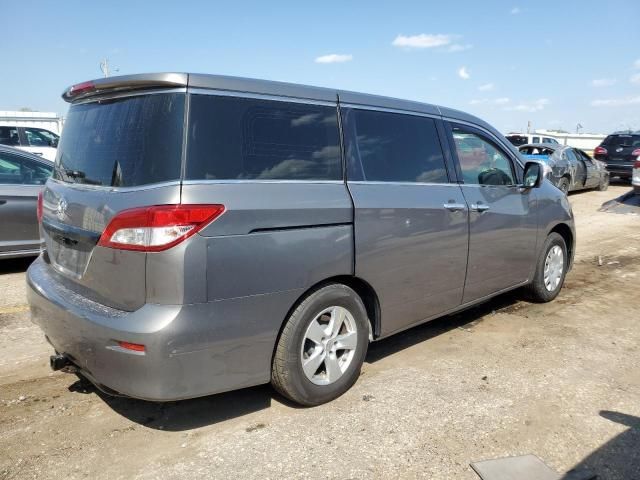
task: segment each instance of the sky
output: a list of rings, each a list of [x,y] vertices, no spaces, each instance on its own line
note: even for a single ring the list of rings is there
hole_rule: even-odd
[[[65,114],[68,106],[59,96],[67,86],[101,76],[100,61],[107,57],[115,75],[165,71],[210,73],[285,81],[403,98],[452,107],[480,116],[503,132],[525,131],[530,120],[532,128],[565,129],[604,133],[627,128],[640,129],[640,0],[578,1],[391,1],[232,1],[90,1],[0,0],[4,51],[0,65],[0,110],[30,109]]]

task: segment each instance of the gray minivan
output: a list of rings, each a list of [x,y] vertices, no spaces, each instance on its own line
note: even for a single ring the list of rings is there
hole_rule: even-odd
[[[51,367],[79,373],[107,392],[158,401],[184,399],[270,382],[287,398],[304,405],[320,405],[344,393],[357,380],[369,343],[515,288],[526,287],[533,301],[551,301],[558,293],[573,259],[575,236],[572,212],[564,194],[545,179],[539,162],[524,163],[516,150],[492,127],[469,114],[437,106],[337,90],[213,75],[169,73],[106,78],[74,85],[62,97],[71,103],[52,176],[39,199],[39,215],[44,243],[42,253],[28,270],[28,295],[33,317],[57,353],[51,357]]]

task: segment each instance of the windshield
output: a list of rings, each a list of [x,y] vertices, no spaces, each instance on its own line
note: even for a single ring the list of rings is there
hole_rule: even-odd
[[[107,186],[130,187],[180,179],[185,97],[183,93],[158,93],[78,104],[70,107],[58,148],[53,178],[67,182]]]

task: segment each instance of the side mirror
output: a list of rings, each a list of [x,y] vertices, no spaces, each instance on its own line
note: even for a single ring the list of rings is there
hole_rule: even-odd
[[[527,162],[525,165],[522,188],[535,188],[539,187],[542,183],[543,179],[543,169],[541,164],[537,162]]]
[[[53,138],[50,142],[50,146],[54,148],[56,148],[58,147],[59,139],[57,138]]]

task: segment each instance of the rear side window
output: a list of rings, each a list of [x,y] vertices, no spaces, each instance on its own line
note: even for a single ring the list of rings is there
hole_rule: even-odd
[[[343,126],[345,134],[345,148],[347,152],[349,179],[354,180],[393,182],[448,183],[448,179],[443,155],[434,119],[412,115],[356,109],[346,109],[343,114]]]
[[[185,95],[181,93],[159,93],[72,105],[69,110],[63,133],[58,147],[54,177],[63,181],[96,185],[130,187],[180,179]]]
[[[20,142],[17,127],[0,126],[0,144],[12,146],[16,146],[20,145]]]
[[[204,95],[191,95],[187,161],[185,178],[194,180],[211,179],[231,180],[235,179],[294,180],[339,180],[343,178],[336,107],[226,96]]]

